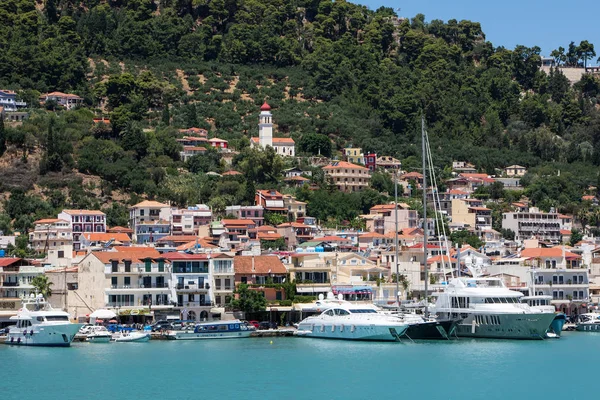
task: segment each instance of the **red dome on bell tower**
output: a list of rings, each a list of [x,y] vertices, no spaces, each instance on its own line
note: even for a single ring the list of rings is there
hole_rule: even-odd
[[[271,109],[270,105],[265,101],[263,105],[260,108],[261,111],[270,111]]]

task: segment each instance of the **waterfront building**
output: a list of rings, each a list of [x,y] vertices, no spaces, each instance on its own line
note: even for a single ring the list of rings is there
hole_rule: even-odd
[[[44,273],[44,268],[40,265],[33,265],[25,259],[10,257],[5,258],[0,258],[0,300],[8,299],[20,302],[20,299],[27,297],[35,292],[33,285],[31,283],[35,277]]]
[[[276,255],[270,255],[266,256],[234,256],[235,281],[236,285],[240,283],[248,284],[252,290],[256,290],[262,292],[266,299],[270,301],[275,300],[285,300],[285,291],[281,288],[271,286],[271,284],[283,283],[287,275],[287,271],[285,267]]]
[[[519,255],[527,261],[523,264],[533,270],[532,274],[534,278],[528,279],[535,291],[534,295],[543,295],[552,296],[552,304],[568,315],[580,314],[587,311],[587,304],[590,300],[588,269],[583,264],[580,255],[566,250],[563,245],[551,248],[524,248]]]
[[[182,319],[191,320],[208,320],[211,308],[214,306],[213,281],[210,266],[210,258],[209,254],[193,254],[174,252],[172,253],[166,253],[162,256],[171,263],[172,276],[171,277],[174,287],[176,310],[180,313]]]
[[[133,231],[133,240],[138,243],[153,243],[157,241],[161,238],[170,234],[171,226],[171,209],[169,205],[153,201],[146,200],[130,207],[130,212],[129,223],[130,227]]]
[[[81,244],[82,239],[81,237],[82,233],[89,233],[93,232],[98,233],[106,232],[106,215],[102,211],[96,210],[63,210],[58,216],[58,218],[68,221],[73,233],[73,249],[78,250],[82,248]]]
[[[209,266],[212,273],[214,293],[214,300],[215,306],[222,307],[226,306],[230,301],[233,296],[233,292],[235,289],[235,280],[234,257],[226,254],[213,254],[209,257],[210,262]]]
[[[145,247],[118,247],[117,251],[95,252],[91,253],[102,265],[105,277],[104,302],[107,308],[114,309],[120,315],[150,315],[150,311],[166,312],[173,308],[172,303],[171,267],[156,249]]]
[[[361,191],[368,187],[371,176],[368,168],[343,161],[335,161],[322,168],[323,170],[330,181],[341,191],[348,192]]]
[[[79,289],[79,266],[73,267],[57,268],[45,272],[49,282],[52,284],[52,294],[48,300],[53,308],[62,309],[69,313],[71,317],[79,322],[87,322],[86,315],[95,311],[83,298],[89,294]],[[99,307],[102,308],[104,304]]]

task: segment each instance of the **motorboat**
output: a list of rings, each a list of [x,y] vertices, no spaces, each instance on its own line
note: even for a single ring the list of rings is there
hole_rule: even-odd
[[[32,346],[45,346],[68,347],[83,324],[74,323],[70,322],[68,313],[61,310],[54,310],[41,294],[37,296],[33,295],[23,300],[22,308],[18,311],[17,315],[10,318],[15,324],[8,327],[7,337],[5,341],[6,344]]]
[[[349,340],[392,341],[398,341],[408,328],[409,324],[392,315],[379,313],[374,309],[367,307],[356,307],[352,304],[341,303],[334,305],[318,315],[307,317],[298,324],[297,336],[332,339]]]
[[[218,321],[199,323],[191,327],[187,327],[181,330],[171,330],[166,333],[167,338],[173,340],[189,340],[245,338],[252,336],[251,335],[256,329],[252,324],[238,320],[229,320],[227,321]]]
[[[335,307],[341,307],[346,308],[351,307],[356,310],[364,310],[376,312],[380,311],[379,307],[372,303],[366,302],[354,303],[344,300],[343,295],[339,294],[337,298],[332,292],[328,292],[326,296],[319,294],[318,300],[311,303],[300,304],[302,314],[306,314],[310,315],[319,314],[328,309]]]
[[[110,342],[112,338],[112,334],[103,326],[94,326],[89,329],[86,337],[88,342],[95,343],[106,343]]]
[[[576,323],[576,330],[579,331],[596,332],[600,332],[600,313],[586,313],[578,316]]]
[[[452,279],[447,283],[443,292],[439,294],[434,309],[440,319],[461,319],[456,328],[456,334],[460,337],[523,339],[544,339],[549,328],[555,317],[554,313],[543,312],[519,301],[523,293],[508,289],[500,278],[488,277],[461,277]]]
[[[551,304],[552,296],[538,295],[533,296],[524,296],[520,298],[521,303],[528,304],[532,310],[538,310],[539,312],[550,313],[555,315],[546,333],[546,338],[559,338],[564,326],[566,322],[566,315],[561,312],[557,312],[555,307]]]
[[[151,334],[147,332],[137,331],[122,331],[112,334],[111,340],[115,342],[146,342],[150,340]]]

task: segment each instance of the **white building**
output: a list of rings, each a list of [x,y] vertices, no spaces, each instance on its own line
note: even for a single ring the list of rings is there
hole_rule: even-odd
[[[259,138],[253,137],[251,139],[251,146],[256,147],[265,148],[269,146],[273,147],[276,153],[282,156],[295,156],[295,143],[293,139],[289,138],[273,138],[273,126],[272,119],[271,108],[266,102],[260,108],[261,112],[259,116]]]
[[[186,209],[172,210],[172,235],[194,235],[198,233],[198,228],[201,226],[210,224],[212,217],[212,212],[209,206],[202,204],[198,204],[195,206],[191,206]]]
[[[152,243],[170,234],[171,224],[171,206],[154,201],[147,200],[130,207],[130,214],[129,223],[130,227],[133,231],[133,240],[139,243]]]
[[[561,241],[561,220],[558,213],[545,213],[536,208],[531,208],[526,212],[513,212],[503,213],[502,228],[512,230],[515,234],[515,240],[520,241],[530,239],[534,237],[538,239],[558,243]]]
[[[0,258],[0,283],[1,287],[0,294],[0,299],[21,299],[34,293],[34,288],[31,282],[35,277],[44,273],[43,267],[30,265],[26,260],[19,258]]]

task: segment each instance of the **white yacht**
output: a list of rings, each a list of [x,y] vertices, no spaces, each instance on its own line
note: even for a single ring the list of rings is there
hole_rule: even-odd
[[[559,338],[566,321],[566,315],[561,312],[557,312],[555,306],[551,304],[552,296],[540,295],[533,295],[531,296],[525,296],[520,299],[521,302],[529,305],[533,311],[539,310],[537,311],[544,313],[551,313],[555,316],[546,334],[546,338]]]
[[[333,339],[350,340],[393,341],[398,341],[408,328],[408,323],[401,321],[398,317],[379,313],[373,307],[365,306],[356,306],[350,303],[342,301],[330,301],[327,309],[320,314],[308,317],[300,322],[296,334],[298,336]]]
[[[439,294],[435,307],[432,311],[436,311],[438,318],[461,319],[456,328],[456,335],[466,337],[493,338],[526,339],[544,339],[546,333],[554,319],[555,314],[532,308],[528,304],[519,303],[523,293],[509,290],[500,278],[455,278],[450,281],[443,292]]]
[[[44,300],[43,295],[33,296],[25,299],[21,308],[16,316],[10,318],[16,322],[16,325],[9,326],[7,337],[5,343],[15,345],[40,346],[50,346],[69,347],[82,324],[70,323],[68,313],[60,310],[55,310]]]

